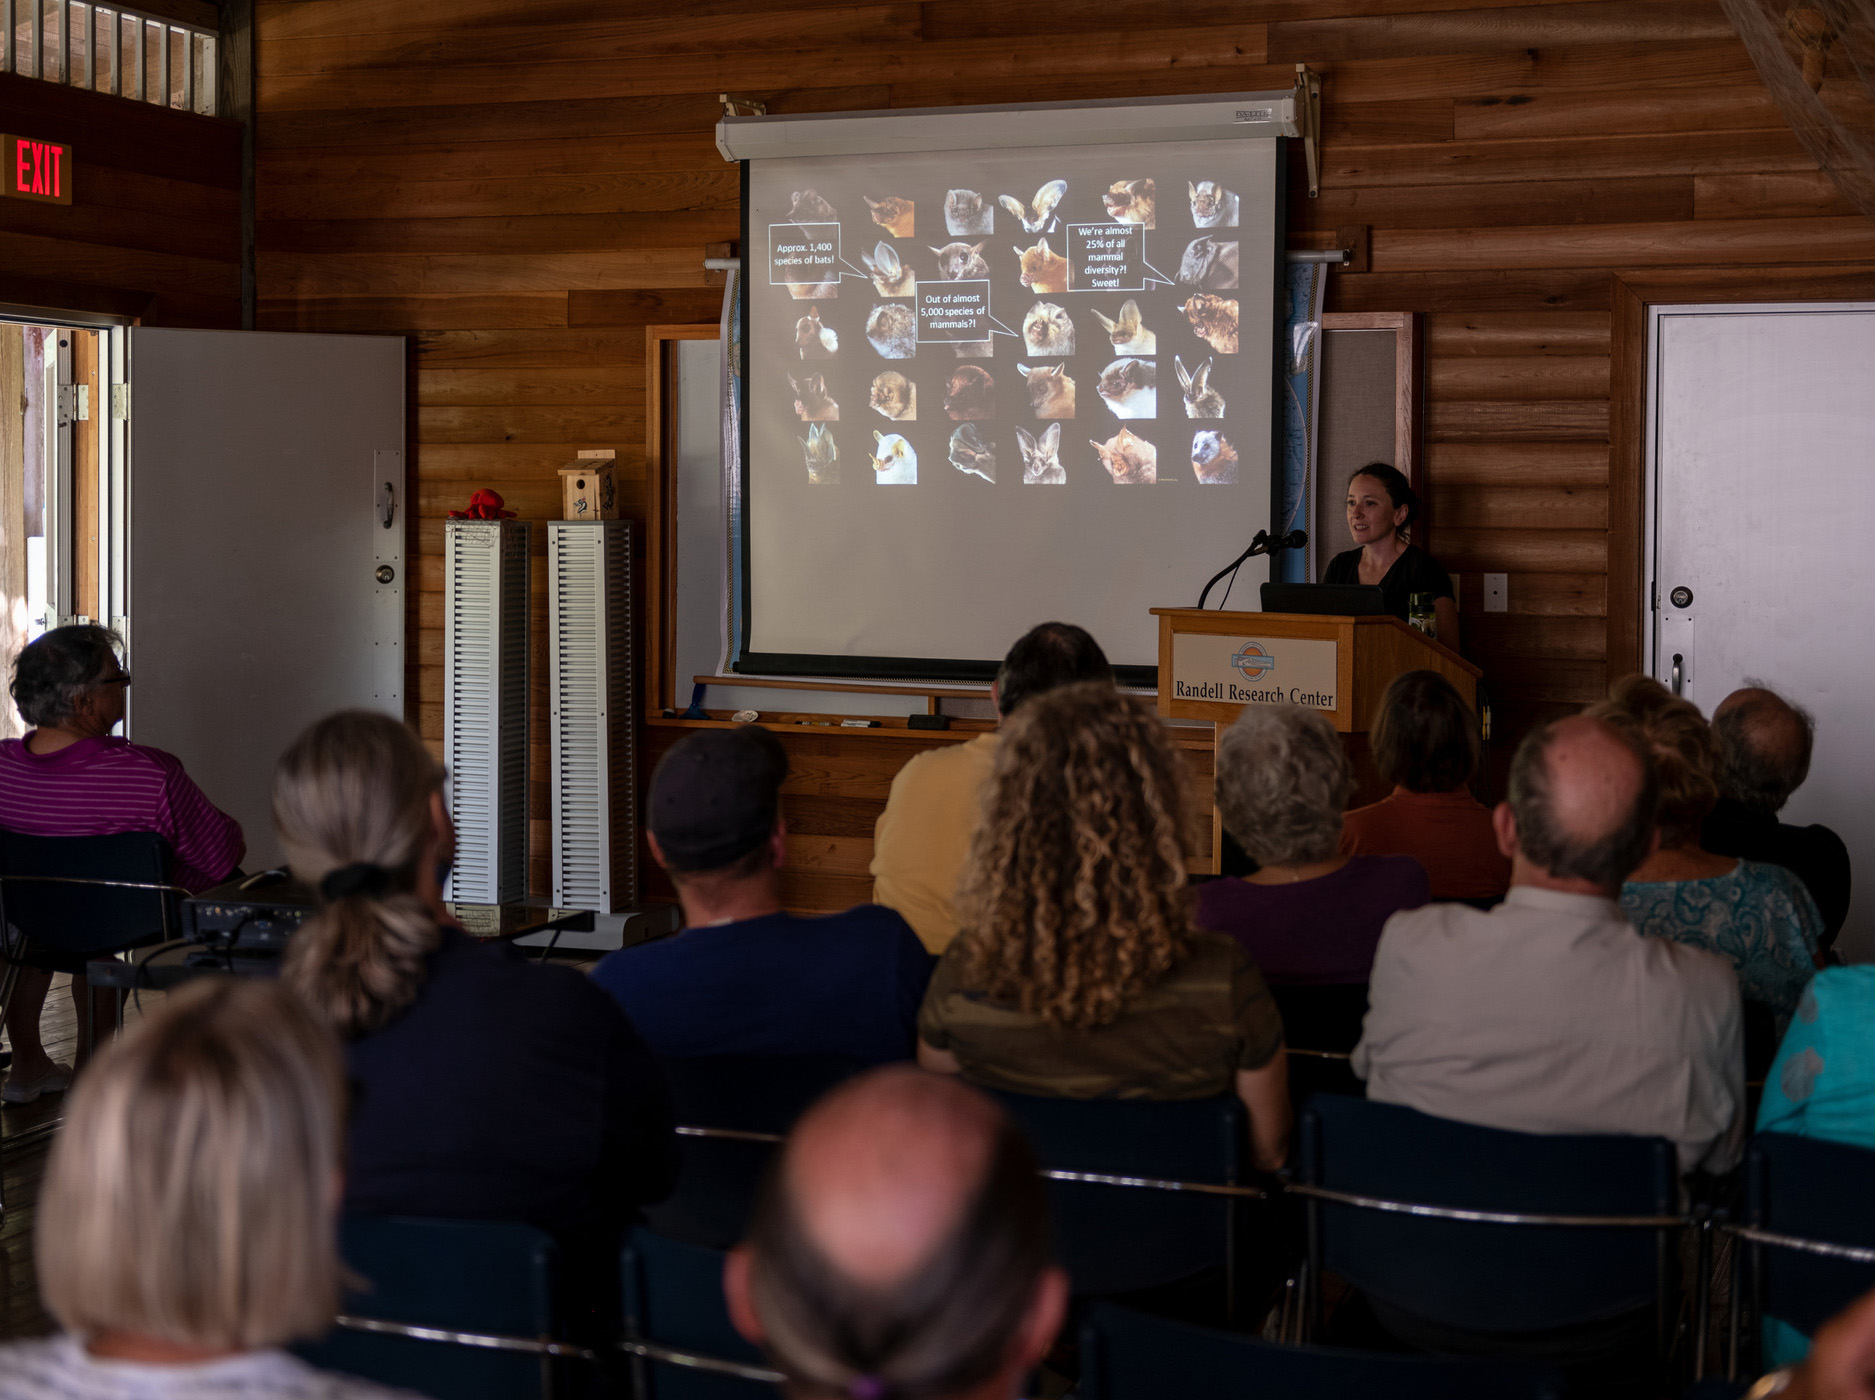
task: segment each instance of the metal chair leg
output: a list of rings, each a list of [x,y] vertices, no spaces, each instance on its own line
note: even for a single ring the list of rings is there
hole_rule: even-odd
[[[1694,1293],[1693,1363],[1692,1376],[1695,1383],[1704,1379],[1706,1355],[1709,1336],[1709,1315],[1711,1303],[1711,1278],[1713,1222],[1710,1212],[1702,1212],[1697,1224]]]

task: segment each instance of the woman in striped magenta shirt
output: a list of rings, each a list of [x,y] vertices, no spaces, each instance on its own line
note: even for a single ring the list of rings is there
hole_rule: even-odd
[[[28,835],[81,836],[153,830],[168,840],[173,856],[172,881],[193,890],[207,889],[233,873],[246,848],[239,824],[213,805],[185,773],[179,760],[164,751],[131,743],[111,733],[124,716],[129,677],[117,659],[118,636],[103,627],[80,625],[52,629],[23,649],[15,663],[11,694],[23,720],[34,727],[21,739],[0,740],[0,828]],[[69,1086],[72,1068],[50,1061],[40,1038],[39,1021],[52,974],[24,965],[5,1022],[14,1060],[0,1100],[20,1104]],[[76,975],[71,985],[82,1025],[89,984]]]

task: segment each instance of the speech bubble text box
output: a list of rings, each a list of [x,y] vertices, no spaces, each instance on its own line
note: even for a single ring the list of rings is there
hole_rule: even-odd
[[[1074,290],[1111,291],[1137,291],[1145,287],[1144,226],[1132,224],[1089,223],[1067,225],[1067,254],[1071,267],[1071,285]]]
[[[770,285],[814,284],[839,280],[841,224],[835,222],[819,223],[775,223],[769,225]]]
[[[990,283],[987,279],[949,282],[920,282],[916,288],[917,335],[919,342],[950,342],[988,340],[992,334],[990,303]]]

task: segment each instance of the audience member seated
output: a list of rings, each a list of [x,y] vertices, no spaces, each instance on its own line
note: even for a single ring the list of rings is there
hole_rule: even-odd
[[[1031,1095],[1082,1098],[1192,1099],[1237,1091],[1250,1113],[1253,1158],[1265,1170],[1280,1166],[1287,1156],[1291,1119],[1281,1019],[1259,970],[1233,939],[1195,927],[1181,844],[1185,807],[1183,766],[1151,708],[1103,683],[1082,683],[1028,701],[1000,740],[961,896],[959,933],[937,966],[919,1018],[919,1063],[993,1087]]]
[[[1248,876],[1210,881],[1197,889],[1197,920],[1202,927],[1231,935],[1245,948],[1271,986],[1365,985],[1382,928],[1392,913],[1425,905],[1429,898],[1427,875],[1414,859],[1397,855],[1346,855],[1337,850],[1352,774],[1341,738],[1329,720],[1317,710],[1287,705],[1249,705],[1219,737],[1216,756],[1216,798],[1226,828],[1259,867]],[[1289,1040],[1308,1048],[1346,1051],[1354,1040],[1332,1046],[1304,1036],[1300,1026],[1289,1025]]]
[[[444,772],[411,729],[381,714],[346,711],[317,722],[281,757],[272,799],[276,828],[295,875],[319,893],[320,909],[296,931],[283,961],[282,976],[344,1040],[353,1095],[345,1205],[351,1213],[523,1220],[600,1249],[638,1204],[660,1199],[671,1188],[676,1161],[672,1108],[655,1060],[614,1000],[572,969],[528,961],[508,944],[477,942],[451,920],[440,897],[455,837],[442,794]]]
[[[1648,676],[1633,675],[1617,683],[1609,700],[1591,708],[1590,714],[1629,730],[1650,754],[1659,786],[1659,846],[1622,887],[1621,904],[1629,920],[1643,933],[1717,953],[1734,963],[1744,1000],[1764,1006],[1774,1015],[1780,1033],[1815,971],[1821,920],[1802,882],[1781,867],[1709,853],[1700,844],[1701,823],[1716,801],[1718,756],[1710,728],[1696,707]]]
[[[234,871],[245,850],[240,825],[212,805],[171,754],[112,735],[124,715],[130,676],[123,671],[114,649],[122,644],[116,634],[97,626],[68,626],[50,630],[24,648],[15,663],[11,694],[24,721],[33,727],[23,738],[0,741],[0,828],[28,835],[66,837],[153,831],[168,840],[174,863],[171,880],[196,892],[217,884]],[[52,1062],[43,1047],[39,1024],[52,973],[23,964],[5,1023],[14,1057],[0,1100],[22,1104],[69,1087],[72,1068]],[[92,1010],[87,980],[80,974],[70,984],[82,1028]]]
[[[1352,1063],[1374,1099],[1465,1122],[1526,1132],[1656,1134],[1676,1143],[1682,1170],[1727,1171],[1740,1157],[1745,1129],[1741,1015],[1736,973],[1717,955],[1635,933],[1616,901],[1624,879],[1653,850],[1657,787],[1646,754],[1627,733],[1579,715],[1539,727],[1523,741],[1512,762],[1508,800],[1492,814],[1500,848],[1513,862],[1512,885],[1504,902],[1491,911],[1440,903],[1393,917],[1381,940],[1370,985],[1370,1012]]]
[[[1436,671],[1420,670],[1397,675],[1383,696],[1370,736],[1373,757],[1383,778],[1394,787],[1389,797],[1345,814],[1340,849],[1354,855],[1410,855],[1426,870],[1432,899],[1495,903],[1509,888],[1510,864],[1498,850],[1490,812],[1471,795],[1470,786],[1481,760],[1478,718],[1450,683]]]
[[[404,1393],[313,1370],[279,1348],[326,1333],[338,1305],[342,1268],[335,1249],[335,1182],[341,1158],[344,1066],[334,1039],[289,992],[270,982],[209,978],[174,992],[122,1039],[104,1048],[73,1095],[47,1167],[34,1233],[37,1276],[45,1306],[63,1329],[57,1336],[0,1346],[0,1400],[150,1400],[154,1397],[240,1397],[244,1400],[389,1400]]]
[[[1050,1259],[1047,1203],[1034,1158],[1019,1131],[994,1102],[964,1086],[905,1068],[879,1069],[830,1093],[797,1124],[766,1186],[745,1243],[731,1253],[724,1271],[725,1294],[733,1323],[785,1376],[789,1396],[859,1400],[1014,1400],[1052,1345],[1065,1317],[1069,1283]]]
[[[1814,743],[1814,722],[1808,713],[1765,687],[1755,685],[1733,692],[1713,711],[1712,728],[1719,750],[1719,800],[1705,821],[1702,841],[1708,851],[1787,868],[1803,882],[1816,904],[1822,921],[1820,948],[1828,953],[1842,928],[1851,900],[1851,867],[1847,848],[1839,835],[1824,825],[1799,826],[1778,820],[1778,814],[1808,775]]]
[[[1759,1132],[1773,1131],[1826,1139],[1875,1150],[1875,966],[1860,965],[1823,969],[1806,988],[1766,1078],[1757,1123]]]
[[[787,841],[779,794],[789,763],[777,737],[754,725],[692,732],[674,745],[657,766],[648,798],[648,838],[653,855],[671,875],[681,900],[686,928],[675,936],[611,953],[594,969],[594,979],[620,1002],[639,1031],[660,1056],[779,1054],[842,1055],[866,1065],[912,1058],[918,1012],[933,960],[898,913],[874,904],[811,919],[782,912],[780,877]]]
[[[876,822],[872,864],[875,902],[900,911],[932,954],[941,954],[957,932],[956,893],[980,815],[982,790],[989,776],[999,736],[991,731],[968,741],[929,750],[910,759],[893,779],[885,809]],[[1008,651],[990,693],[1001,720],[1006,722],[1027,700],[1058,687],[1080,681],[1112,681],[1110,666],[1100,647],[1086,631],[1069,623],[1049,622],[1031,629]]]

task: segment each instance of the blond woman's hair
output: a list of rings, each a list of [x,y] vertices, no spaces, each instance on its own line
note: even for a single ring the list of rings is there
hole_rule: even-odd
[[[1703,821],[1718,801],[1721,757],[1717,740],[1706,719],[1692,702],[1676,696],[1657,680],[1643,674],[1631,674],[1612,685],[1609,699],[1590,706],[1584,713],[1626,732],[1646,750],[1658,784],[1657,822],[1663,847],[1670,849],[1698,845]]]
[[[1036,1015],[1049,1025],[1090,1029],[1114,1021],[1129,998],[1157,982],[1185,956],[1189,945],[1190,906],[1183,852],[1184,775],[1180,758],[1149,707],[1101,682],[1084,682],[1033,697],[1005,724],[960,895],[959,969],[963,986]]]
[[[410,728],[383,714],[353,710],[332,715],[312,725],[281,758],[276,770],[272,801],[274,823],[294,874],[316,890],[327,876],[350,867],[377,867],[358,887],[321,901],[319,911],[296,930],[283,961],[282,976],[342,1038],[354,1039],[384,1026],[416,998],[425,974],[425,957],[438,946],[440,935],[431,911],[415,891],[419,865],[434,831],[430,798],[442,788],[445,773]]]
[[[248,1351],[320,1335],[328,1328],[338,1303],[340,1275],[334,1237],[344,1086],[342,1057],[333,1036],[286,990],[271,982],[212,978],[179,989],[122,1039],[107,1047],[77,1083],[49,1162],[35,1230],[36,1270],[46,1307],[66,1330],[81,1336],[117,1330],[191,1346]]]

